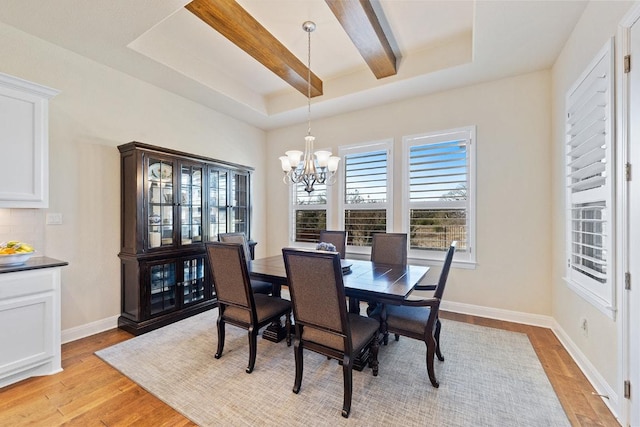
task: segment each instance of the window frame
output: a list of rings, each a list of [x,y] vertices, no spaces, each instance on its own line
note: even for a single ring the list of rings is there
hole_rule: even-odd
[[[339,217],[339,229],[345,230],[345,210],[377,210],[384,209],[386,212],[386,231],[390,233],[393,229],[393,205],[394,207],[392,188],[393,190],[393,138],[339,147],[338,154],[341,159],[341,171],[339,179],[339,201],[338,205]],[[346,157],[350,155],[361,154],[378,151],[386,151],[387,155],[387,183],[386,188],[387,200],[383,203],[369,203],[361,205],[356,209],[354,209],[354,204],[345,204],[346,180]],[[370,255],[371,246],[362,246],[346,245],[346,251],[353,254],[363,254]]]
[[[454,256],[454,262],[457,267],[470,268],[476,268],[476,195],[477,191],[476,182],[476,163],[477,159],[476,148],[476,125],[403,136],[402,193],[402,230],[409,235],[410,231],[410,214],[412,209],[432,209],[437,206],[449,205],[458,208],[463,204],[467,212],[467,251],[457,250]],[[458,202],[440,203],[432,201],[410,202],[410,163],[411,147],[450,141],[455,139],[465,139],[467,143],[467,202]],[[433,262],[444,261],[445,251],[411,249],[409,244],[407,256],[411,259]]]
[[[610,318],[614,319],[616,311],[616,296],[614,255],[616,230],[615,215],[615,185],[616,162],[615,109],[614,42],[612,37],[594,57],[567,92],[565,98],[565,137],[563,154],[564,158],[565,177],[565,254],[566,262],[564,279],[569,288]],[[605,84],[608,93],[604,96],[606,103],[604,133],[604,161],[605,165],[604,178],[605,183],[601,187],[578,192],[571,192],[572,180],[571,176],[572,162],[570,154],[571,136],[570,110],[577,104],[583,99],[588,98],[589,90],[593,88],[593,81],[588,79],[599,66],[606,70],[604,78],[608,78]],[[574,258],[573,245],[574,222],[586,222],[584,217],[576,218],[572,215],[575,210],[574,206],[590,204],[604,202],[607,206],[602,212],[606,226],[596,235],[605,241],[601,248],[605,253],[605,288],[598,288],[603,284],[598,284],[586,274],[581,275],[577,268],[572,267]],[[585,254],[581,252],[578,256],[584,258]],[[574,94],[579,96],[571,98]]]

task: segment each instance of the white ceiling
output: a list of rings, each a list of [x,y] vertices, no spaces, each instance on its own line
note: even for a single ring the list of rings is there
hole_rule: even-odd
[[[318,25],[311,37],[311,70],[324,81],[324,94],[312,100],[312,117],[317,118],[488,80],[549,68],[560,52],[586,5],[587,1],[391,0],[371,0],[399,59],[397,74],[377,81],[324,0],[237,0],[241,5],[303,62],[307,64],[307,35],[300,25],[310,19]],[[0,4],[0,21],[94,60],[264,129],[270,129],[306,120],[306,98],[184,8],[186,0],[3,0]]]

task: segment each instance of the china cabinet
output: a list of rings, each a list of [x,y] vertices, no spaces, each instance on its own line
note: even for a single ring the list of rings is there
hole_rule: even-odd
[[[251,187],[252,168],[132,141],[118,147],[121,154],[121,236],[122,312],[118,322],[120,327],[137,335],[214,307],[216,303],[214,290],[210,280],[204,242],[218,240],[218,233],[243,232],[250,237]]]
[[[0,158],[0,208],[48,208],[48,187],[49,183],[48,160],[48,100],[58,94],[56,90],[1,73],[0,74],[0,151],[11,155]]]

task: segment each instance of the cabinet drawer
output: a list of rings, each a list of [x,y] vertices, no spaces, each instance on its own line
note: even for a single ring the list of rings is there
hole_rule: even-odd
[[[25,271],[10,273],[6,273],[0,274],[0,302],[5,299],[56,290],[56,284],[59,280],[59,269],[41,269],[39,270]]]

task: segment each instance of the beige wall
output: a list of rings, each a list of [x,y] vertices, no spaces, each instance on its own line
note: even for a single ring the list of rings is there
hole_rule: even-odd
[[[41,227],[43,235],[37,248],[41,254],[70,262],[62,274],[62,330],[120,315],[120,268],[118,259],[120,222],[119,155],[117,145],[135,140],[230,161],[255,167],[255,211],[259,212],[265,209],[263,166],[265,153],[264,132],[124,74],[4,25],[0,23],[0,72],[12,75],[57,89],[62,92],[50,102],[50,208],[46,211],[63,213],[64,225],[48,225]],[[264,217],[256,215],[253,238],[264,241]],[[3,210],[0,214],[0,227],[16,221],[7,219],[15,210]],[[43,222],[45,210],[34,214]]]
[[[619,358],[617,357],[618,345],[618,324],[602,313],[571,290],[563,280],[565,268],[565,248],[563,238],[565,234],[564,170],[564,135],[565,97],[568,90],[603,46],[607,40],[616,35],[617,27],[625,13],[629,10],[632,2],[590,2],[552,69],[553,95],[553,117],[552,174],[553,232],[552,247],[553,251],[552,266],[552,315],[560,326],[614,391],[619,392],[621,389],[618,383]],[[580,318],[588,319],[588,336],[584,336],[580,328]],[[617,50],[621,47],[621,40],[615,40]]]
[[[322,120],[312,120],[313,132],[317,139],[315,149],[329,147],[336,153],[338,146],[394,138],[394,195],[402,192],[400,175],[402,144],[402,136],[472,125],[477,125],[477,266],[475,270],[453,269],[447,289],[447,300],[456,302],[541,315],[551,315],[550,288],[550,142],[550,75],[547,70],[412,99]],[[287,218],[288,188],[282,182],[277,157],[287,149],[302,146],[306,129],[304,124],[267,132],[269,158],[267,164],[269,228],[267,232],[269,254],[277,254],[287,242],[289,224]],[[401,231],[400,198],[395,198],[395,231]],[[338,226],[338,212],[334,211],[329,226]],[[333,189],[337,203],[337,185]]]

